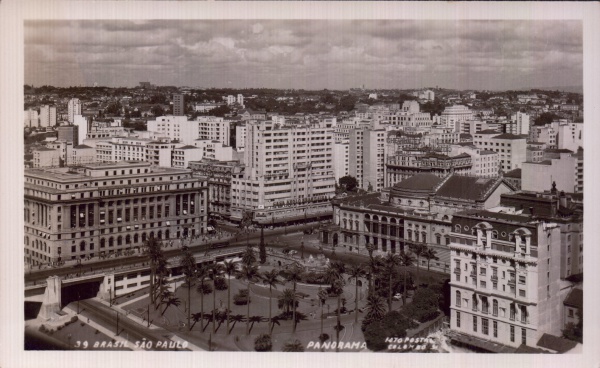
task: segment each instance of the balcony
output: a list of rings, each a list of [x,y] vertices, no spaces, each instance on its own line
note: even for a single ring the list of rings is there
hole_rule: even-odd
[[[492,275],[490,279],[492,280],[490,281],[497,282],[498,280],[498,276],[496,275]]]
[[[516,284],[516,279],[509,279],[507,283],[509,284],[507,285],[510,285],[515,286]]]
[[[461,269],[459,267],[455,267],[454,269],[454,273],[458,275],[462,274],[461,273]]]
[[[477,278],[477,276],[476,272],[471,272],[470,275],[470,277],[475,278]]]

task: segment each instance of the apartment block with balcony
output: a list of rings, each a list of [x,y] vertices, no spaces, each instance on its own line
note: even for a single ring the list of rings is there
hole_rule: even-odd
[[[335,195],[335,184],[333,154],[333,127],[323,122],[309,124],[283,125],[270,121],[246,122],[247,133],[245,145],[244,164],[245,168],[244,172],[232,178],[231,207],[231,218],[235,221],[241,221],[244,212],[252,212],[256,221],[262,223],[293,221],[308,218],[331,216],[331,206],[329,199]]]
[[[560,336],[561,304],[560,295],[560,254],[561,250],[560,229],[556,223],[534,220],[529,216],[476,210],[458,213],[453,216],[450,248],[452,269],[451,286],[451,328],[460,342],[462,337],[478,340],[485,344],[490,342],[516,348],[522,345],[535,346],[544,333]]]
[[[114,164],[97,164],[71,168],[33,169],[25,171],[24,225],[25,261],[30,264],[51,264],[63,260],[89,257],[129,250],[141,251],[145,240],[153,237],[163,241],[205,233],[207,224],[207,185],[205,181],[193,177],[191,170],[152,167],[149,163],[122,162]]]

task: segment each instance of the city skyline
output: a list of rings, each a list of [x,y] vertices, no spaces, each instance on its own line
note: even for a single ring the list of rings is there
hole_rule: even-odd
[[[583,71],[582,23],[578,21],[356,21],[306,20],[166,21],[25,21],[25,83],[34,85],[83,86],[134,87],[141,81],[149,81],[158,85],[198,86],[204,88],[244,88],[345,89],[363,86],[375,89],[439,87],[456,89],[497,90],[582,86]]]

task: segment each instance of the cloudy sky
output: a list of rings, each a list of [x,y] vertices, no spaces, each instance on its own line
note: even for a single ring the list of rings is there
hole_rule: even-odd
[[[252,87],[320,89],[345,89],[364,85],[368,88],[417,88],[429,86],[462,89],[507,89],[582,85],[583,67],[582,22],[576,21],[418,21],[396,20],[389,21],[261,20],[208,21],[198,20],[107,21],[87,20],[83,21],[25,21],[25,83],[36,85],[68,86],[72,85],[135,86],[140,80],[162,85],[245,88]]]

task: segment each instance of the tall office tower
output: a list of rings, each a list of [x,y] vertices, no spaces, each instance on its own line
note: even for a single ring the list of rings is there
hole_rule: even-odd
[[[57,120],[56,111],[56,106],[44,105],[40,108],[39,124],[40,122],[39,127],[51,127],[55,125],[56,125]]]
[[[81,109],[82,111],[80,99],[76,98],[74,98],[68,101],[68,120],[69,124],[73,124],[76,115],[81,115]]]
[[[335,181],[333,165],[333,127],[325,122],[281,126],[271,121],[246,122],[247,131],[244,160],[245,172],[232,178],[231,217],[233,221],[240,221],[245,213],[252,213],[256,222],[265,224],[285,222],[331,215],[331,205],[329,201],[335,194]]]
[[[24,127],[33,128],[37,128],[39,125],[39,115],[37,111],[30,108],[31,109],[25,110],[24,125]]]
[[[78,131],[79,127],[75,125],[62,125],[58,127],[58,140],[60,141],[71,142],[75,146],[79,145],[79,135]]]
[[[184,95],[182,94],[174,94],[173,97],[173,115],[176,116],[184,116],[185,114],[185,102]]]

